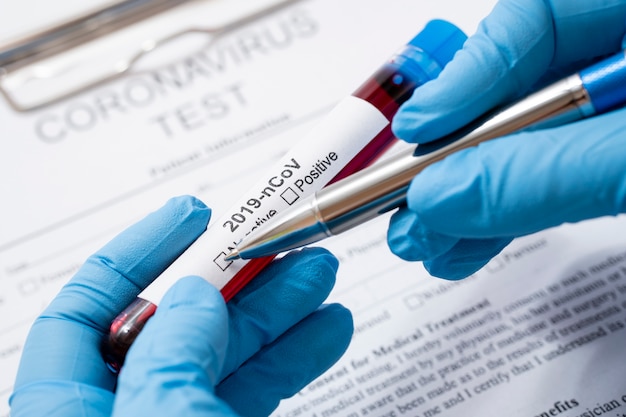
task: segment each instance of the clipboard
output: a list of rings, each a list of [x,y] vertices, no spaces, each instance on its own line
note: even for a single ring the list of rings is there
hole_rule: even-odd
[[[0,93],[14,110],[21,112],[36,110],[76,95],[128,73],[137,72],[173,61],[173,54],[186,54],[208,47],[222,36],[243,28],[250,23],[300,1],[296,0],[256,0],[252,2],[245,0],[121,0],[82,14],[0,44]]]

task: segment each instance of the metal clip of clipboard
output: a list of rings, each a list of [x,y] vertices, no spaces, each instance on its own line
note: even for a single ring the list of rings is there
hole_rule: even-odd
[[[204,25],[185,21],[191,10],[199,5],[217,6],[220,0],[122,0],[100,9],[89,12],[53,26],[0,45],[0,92],[13,109],[24,112],[34,110],[60,101],[130,72],[143,57],[186,35],[195,33],[208,36],[204,47],[224,35],[300,0],[273,0],[262,2],[246,2],[245,10],[220,22]],[[182,29],[178,26],[167,33],[159,33],[161,23],[180,19],[189,26]],[[145,23],[144,33],[135,33],[135,42],[126,40],[129,28]],[[119,49],[106,51],[107,38],[116,36]],[[100,62],[88,56],[97,56]]]

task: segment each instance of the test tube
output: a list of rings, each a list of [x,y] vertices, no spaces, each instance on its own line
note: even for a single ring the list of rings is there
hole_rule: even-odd
[[[466,39],[465,34],[453,24],[443,20],[432,20],[407,44],[400,49],[354,92],[352,96],[366,101],[376,108],[390,121],[402,103],[408,99],[416,88],[437,77],[443,68],[462,46]],[[103,339],[102,348],[103,356],[109,368],[114,372],[120,372],[127,351],[148,320],[154,313],[157,307],[154,303],[138,297],[112,321],[109,334]],[[389,124],[373,138],[335,175],[329,183],[334,182],[362,169],[371,164],[389,148],[396,140]],[[273,256],[250,260],[221,290],[225,300],[229,300],[272,260]],[[202,271],[198,271],[197,275],[202,275]]]

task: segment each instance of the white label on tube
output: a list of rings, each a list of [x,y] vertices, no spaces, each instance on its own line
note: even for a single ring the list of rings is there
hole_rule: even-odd
[[[221,290],[248,261],[244,260],[227,261],[223,258],[244,236],[267,220],[322,188],[379,133],[390,123],[387,119],[374,105],[360,98],[349,96],[343,100],[305,136],[301,142],[287,153],[277,165],[270,169],[263,179],[243,195],[241,199],[218,220],[213,223],[169,268],[141,293],[140,297],[157,305],[169,287],[181,277],[192,275],[201,276]]]

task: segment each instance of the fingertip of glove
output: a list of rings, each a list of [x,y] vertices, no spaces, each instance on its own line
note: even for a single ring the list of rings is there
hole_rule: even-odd
[[[437,257],[449,250],[458,242],[457,238],[437,233],[427,228],[420,220],[419,216],[415,213],[407,209],[401,209],[392,216],[387,235],[387,239],[388,245],[392,253],[404,260],[409,261],[418,261],[430,259]]]
[[[415,216],[409,211],[405,209],[401,209],[392,215],[387,233],[387,243],[392,253],[404,260],[409,261],[416,261],[421,259],[421,255],[417,253],[413,250],[412,239],[409,235],[414,222]]]
[[[426,143],[440,138],[458,129],[481,113],[473,102],[481,103],[476,98],[477,93],[473,88],[469,88],[466,79],[471,76],[466,73],[471,71],[464,59],[468,54],[462,49],[445,68],[438,78],[429,82],[415,90],[410,98],[400,106],[392,120],[391,129],[395,136],[407,142],[414,143]],[[468,104],[471,99],[472,105]]]
[[[423,259],[421,254],[417,251],[415,249],[410,238],[406,236],[400,234],[392,233],[391,230],[387,237],[388,246],[390,250],[393,254],[406,261],[419,261]]]
[[[319,260],[319,261],[324,263],[330,267],[335,274],[338,270],[339,266],[339,261],[337,257],[325,248],[305,248],[305,250],[314,250],[317,252],[316,256]]]
[[[325,266],[329,267],[333,273],[337,272],[339,265],[338,259],[327,249],[318,247],[307,247],[298,250],[292,251],[284,257],[288,259],[292,259],[300,264],[306,265],[307,267],[318,268]]]
[[[454,281],[466,278],[475,273],[485,266],[488,262],[505,248],[513,239],[509,237],[502,238],[480,239],[460,239],[454,248],[437,258],[424,262],[424,266],[431,275],[436,277]]]
[[[206,217],[207,221],[210,217],[212,211],[206,204],[196,197],[189,195],[181,195],[170,199],[166,202],[165,206],[170,208],[183,215],[182,217],[186,217],[191,214],[197,216]]]
[[[307,320],[312,329],[311,334],[319,333],[316,329],[322,329],[325,334],[325,338],[317,339],[319,343],[331,343],[325,351],[332,357],[332,362],[336,361],[345,351],[348,347],[352,339],[354,332],[354,325],[353,316],[350,310],[338,303],[321,304],[314,313],[307,317]]]
[[[353,315],[349,309],[338,303],[331,303],[327,304],[324,304],[319,307],[317,311],[321,314],[330,315],[335,319],[337,324],[343,327],[342,331],[343,330],[352,333],[354,329]]]
[[[432,261],[426,261],[423,263],[424,267],[431,276],[450,281],[458,281],[466,278],[478,271],[487,263],[485,262],[457,263],[452,263],[442,262],[438,260],[434,260]]]
[[[418,143],[419,129],[421,124],[418,115],[419,113],[411,109],[408,106],[402,105],[392,120],[391,127],[394,136],[408,143]]]

